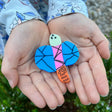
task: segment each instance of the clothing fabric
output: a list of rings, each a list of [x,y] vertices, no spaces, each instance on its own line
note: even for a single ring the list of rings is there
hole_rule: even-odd
[[[86,0],[0,0],[0,54],[4,55],[3,54],[4,52],[4,47],[13,28],[19,24],[20,24],[26,21],[33,19],[39,19],[45,22],[46,24],[51,20],[57,17],[61,17],[60,16],[72,13],[77,13],[75,12],[81,13],[88,17],[88,14],[86,4],[85,5]]]

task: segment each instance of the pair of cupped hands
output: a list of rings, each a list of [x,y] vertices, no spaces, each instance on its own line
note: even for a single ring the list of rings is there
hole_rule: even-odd
[[[109,90],[108,83],[106,75],[106,71],[101,58],[109,59],[110,55],[109,48],[109,43],[105,36],[102,33],[98,27],[93,21],[81,14],[73,14],[64,16],[51,20],[47,25],[43,22],[39,20],[31,20],[15,27],[12,31],[5,47],[5,51],[3,60],[2,65],[2,71],[5,76],[8,80],[11,87],[13,88],[17,85],[22,92],[39,108],[44,108],[47,104],[50,109],[54,109],[58,106],[61,106],[64,102],[64,95],[67,90],[72,93],[76,92],[82,104],[87,105],[91,103],[94,104],[98,103],[100,99],[100,95],[104,96],[108,95]],[[36,65],[34,61],[35,52],[37,48],[43,45],[49,45],[49,37],[51,33],[57,34],[62,38],[62,42],[69,41],[75,44],[78,48],[80,55],[78,62],[73,65],[68,67],[68,70],[71,82],[66,84],[60,82],[56,73],[48,73],[39,69]]]

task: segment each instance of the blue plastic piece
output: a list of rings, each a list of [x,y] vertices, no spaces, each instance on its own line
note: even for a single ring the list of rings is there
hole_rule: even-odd
[[[41,68],[39,69],[44,70],[48,72],[55,72],[56,70],[54,60],[52,48],[50,45],[46,45],[46,46],[39,47],[36,51],[35,58],[35,62],[38,68]]]
[[[79,52],[76,46],[72,43],[68,41],[64,41],[66,42],[62,43],[62,51],[65,65],[67,66],[74,65],[72,64],[76,63],[77,59],[78,61],[79,56]]]
[[[40,68],[42,70],[44,70],[48,72],[55,72],[56,70],[54,59],[53,54],[52,47],[49,45],[44,45],[46,46],[39,47],[36,51],[35,58],[35,62],[39,69]],[[73,65],[78,60],[79,56],[79,52],[76,46],[72,43],[68,41],[64,41],[66,42],[62,43],[62,52],[65,65],[68,66]]]

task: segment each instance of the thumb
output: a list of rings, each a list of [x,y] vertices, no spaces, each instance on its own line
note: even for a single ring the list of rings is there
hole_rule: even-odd
[[[10,42],[7,42],[7,44],[5,48],[4,58],[3,58],[1,70],[4,75],[7,79],[11,87],[13,88],[17,85],[18,81],[18,74],[17,70],[18,60],[19,59],[17,51],[13,48],[15,47],[11,45]]]
[[[109,46],[109,41],[107,39],[100,30],[96,24],[96,26],[94,30],[93,28],[94,32],[94,33],[92,37],[91,38],[94,44],[96,45],[99,52],[102,57],[106,59],[109,59],[110,55]]]

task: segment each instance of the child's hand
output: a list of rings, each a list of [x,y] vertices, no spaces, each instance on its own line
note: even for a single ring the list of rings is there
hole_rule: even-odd
[[[108,41],[105,37],[101,32],[96,24],[91,20],[81,14],[73,14],[65,16],[64,16],[50,21],[48,25],[49,27],[50,33],[52,33],[60,35],[62,37],[62,41],[70,41],[74,43],[78,48],[80,53],[80,57],[77,63],[69,68],[70,73],[72,78],[71,81],[71,83],[67,84],[67,86],[70,92],[73,92],[76,88],[76,91],[82,103],[83,104],[88,105],[86,104],[92,103],[94,104],[99,102],[100,98],[99,94],[100,95],[104,96],[108,94],[109,90],[108,83],[106,75],[106,73],[101,57],[108,59],[110,56],[109,49],[109,45]],[[74,86],[73,85],[74,82]]]
[[[48,44],[49,33],[48,30],[47,26],[42,22],[38,20],[32,20],[30,21],[17,26],[15,29],[13,29],[5,48],[5,52],[3,61],[2,66],[2,71],[8,80],[12,88],[17,85],[20,89],[36,106],[41,108],[45,107],[46,104],[46,102],[50,109],[51,108],[55,108],[59,105],[62,105],[64,101],[63,93],[66,92],[66,88],[65,85],[60,83],[60,86],[58,82],[58,85],[57,83],[50,73],[47,73],[43,71],[40,71],[35,64],[34,59],[35,52],[36,50],[39,46]]]

